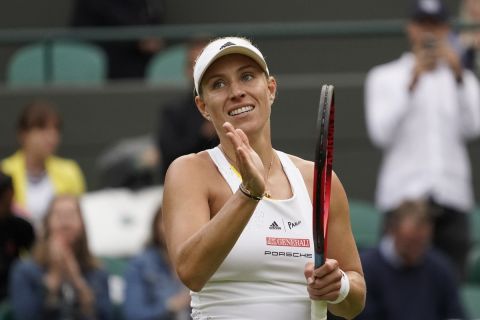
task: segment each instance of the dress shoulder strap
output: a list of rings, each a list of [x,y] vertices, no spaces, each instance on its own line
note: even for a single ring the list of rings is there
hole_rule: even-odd
[[[241,177],[238,172],[228,161],[223,153],[218,146],[217,147],[207,150],[212,160],[223,177],[226,181],[230,187],[233,194],[237,190],[241,182]]]

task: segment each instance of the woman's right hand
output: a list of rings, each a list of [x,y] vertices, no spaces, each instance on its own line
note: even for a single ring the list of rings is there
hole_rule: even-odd
[[[264,178],[265,176],[265,167],[260,157],[250,145],[248,138],[244,132],[240,129],[235,129],[231,123],[226,122],[222,125],[235,151],[237,168],[240,172],[243,184],[251,194],[261,196],[264,194],[266,183]]]
[[[81,276],[79,267],[71,248],[64,243],[62,237],[53,235],[50,238],[48,245],[49,256],[48,266],[49,264],[49,273],[54,274],[58,278],[62,280],[69,280],[73,282]]]
[[[59,237],[52,235],[48,242],[48,261],[49,269],[58,273],[62,273],[63,266],[64,262],[64,246],[62,241]]]
[[[48,263],[47,261],[48,268],[47,272],[44,278],[44,283],[47,288],[50,295],[56,295],[60,287],[63,280],[63,247],[60,241],[56,237],[52,236],[48,242]]]

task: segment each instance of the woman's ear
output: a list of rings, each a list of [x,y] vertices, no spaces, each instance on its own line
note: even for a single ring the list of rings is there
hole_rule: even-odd
[[[268,88],[270,96],[270,101],[273,103],[274,100],[276,95],[276,91],[277,85],[276,80],[273,76],[269,76],[268,81]]]
[[[206,109],[206,105],[201,97],[197,95],[195,98],[195,103],[197,107],[197,108],[201,114],[206,120],[210,121],[210,115]]]

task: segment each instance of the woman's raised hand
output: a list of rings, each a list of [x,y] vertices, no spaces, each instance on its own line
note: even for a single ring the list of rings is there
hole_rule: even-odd
[[[266,183],[264,178],[265,176],[265,168],[260,157],[250,145],[248,138],[244,132],[240,129],[235,129],[231,123],[225,122],[223,125],[227,136],[232,144],[235,151],[237,169],[239,170],[242,177],[243,185],[249,190],[251,194],[260,196],[264,194]]]

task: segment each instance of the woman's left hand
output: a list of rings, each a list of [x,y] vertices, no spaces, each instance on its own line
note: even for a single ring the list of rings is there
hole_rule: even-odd
[[[265,190],[266,183],[265,178],[265,168],[260,157],[250,145],[248,138],[244,132],[240,129],[234,128],[232,124],[228,122],[224,122],[223,127],[235,151],[237,168],[239,170],[242,177],[242,183],[253,195],[263,195]]]
[[[80,304],[83,312],[86,315],[90,315],[93,313],[94,297],[93,293],[91,289],[88,284],[83,277],[77,260],[71,250],[66,250],[64,254],[65,264],[65,271],[68,278],[72,283],[79,295]]]
[[[314,270],[314,266],[312,262],[305,265],[304,274],[307,281],[307,288],[309,295],[312,300],[318,300],[333,301],[337,299],[339,295],[341,286],[342,273],[339,267],[338,261],[334,259],[326,259],[326,262],[318,268]]]
[[[463,73],[463,69],[462,62],[460,57],[453,47],[447,42],[444,42],[442,46],[439,48],[439,52],[441,56],[447,63],[451,69],[455,76],[456,80],[460,82],[462,81]]]
[[[64,261],[64,270],[67,277],[70,280],[74,283],[80,278],[82,277],[78,263],[73,253],[70,248],[65,248],[63,255]]]

